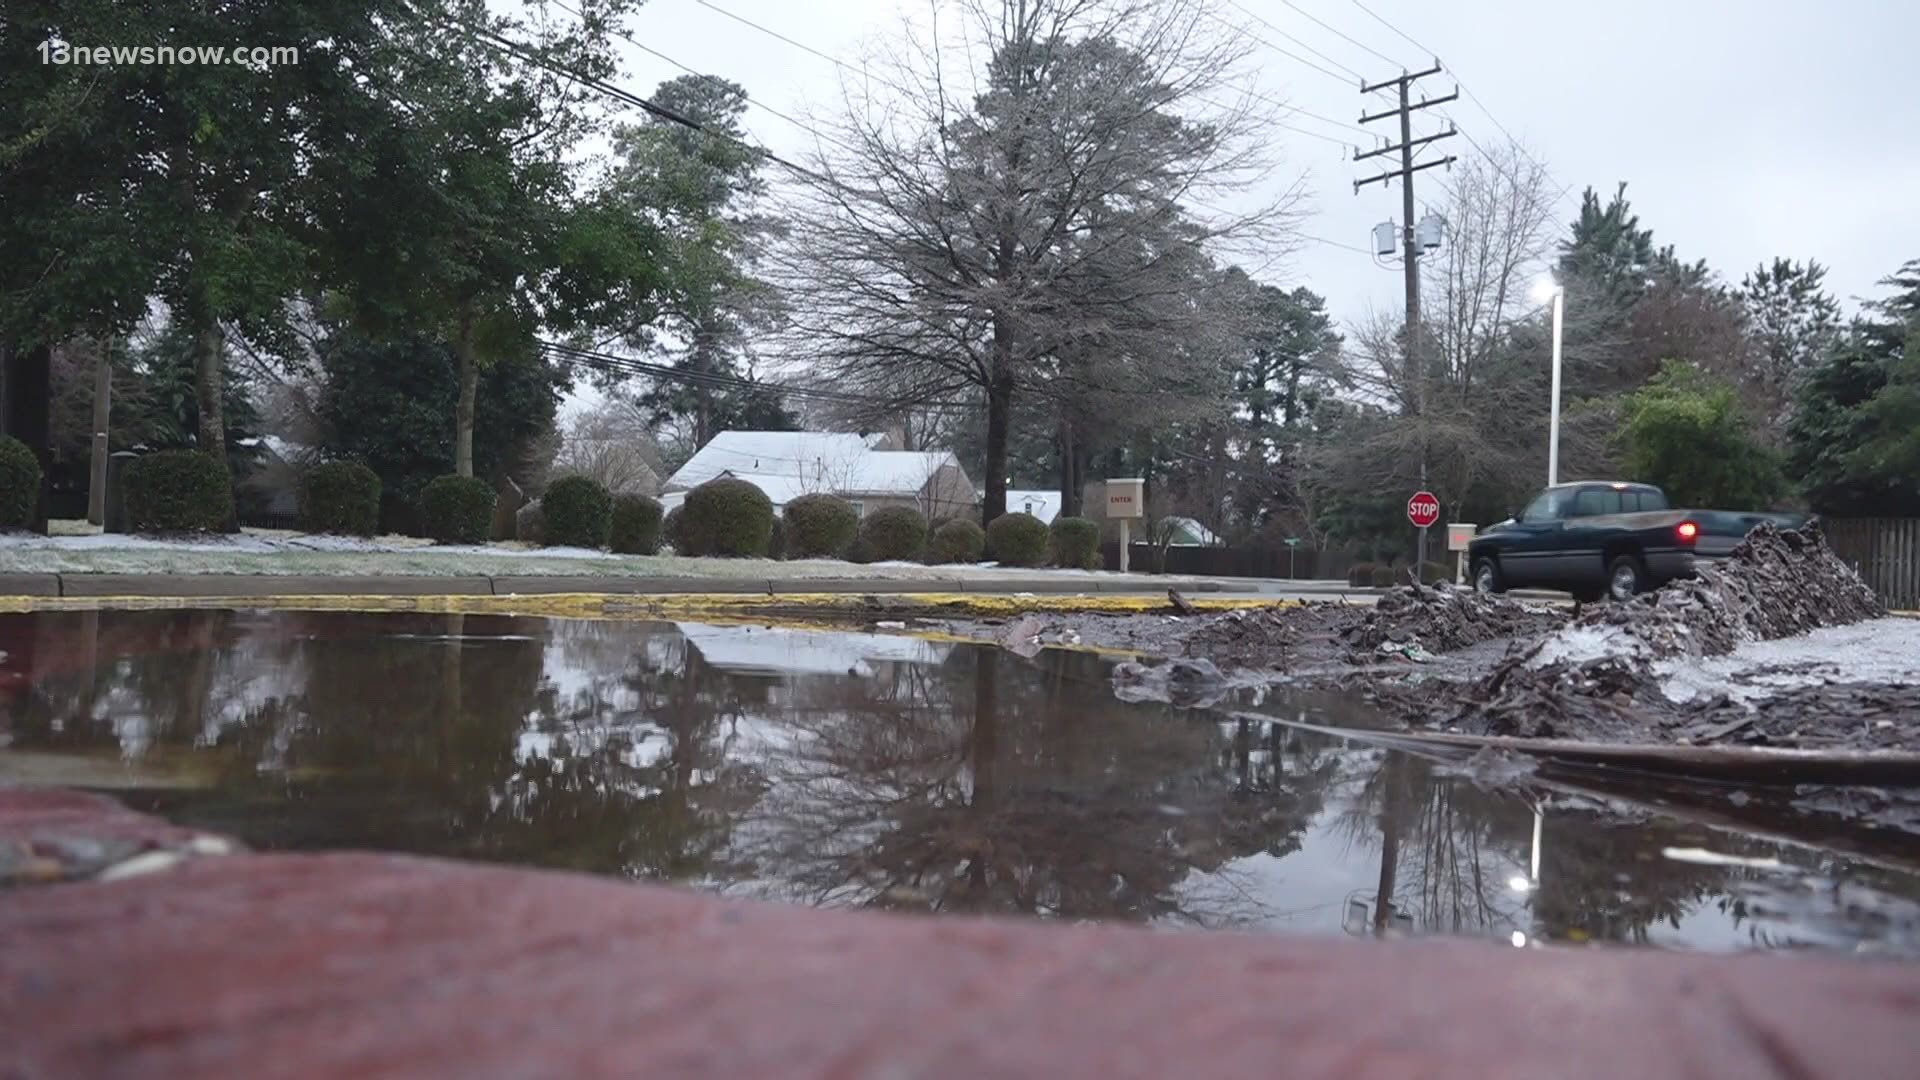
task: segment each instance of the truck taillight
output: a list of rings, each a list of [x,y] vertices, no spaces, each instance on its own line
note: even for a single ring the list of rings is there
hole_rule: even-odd
[[[1698,527],[1696,523],[1690,521],[1686,521],[1679,524],[1676,529],[1679,543],[1690,545],[1696,541],[1698,533]]]

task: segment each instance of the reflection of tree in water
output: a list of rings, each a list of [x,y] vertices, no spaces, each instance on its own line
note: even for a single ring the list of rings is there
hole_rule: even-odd
[[[1533,813],[1526,802],[1510,793],[1491,792],[1435,774],[1433,763],[1390,752],[1368,775],[1340,820],[1349,842],[1381,852],[1380,892],[1391,897],[1394,912],[1410,917],[1421,932],[1482,932],[1511,926],[1523,910],[1525,897],[1512,891],[1506,883],[1514,871],[1527,869]],[[1385,926],[1387,910],[1375,902],[1375,926]]]
[[[819,903],[865,904],[947,911],[1006,911],[1076,918],[1168,919],[1215,922],[1248,915],[1244,897],[1208,902],[1179,887],[1191,874],[1219,871],[1228,860],[1260,851],[1291,851],[1318,804],[1311,775],[1284,785],[1250,742],[1236,750],[1216,726],[1159,709],[1118,707],[1107,693],[1099,660],[1079,654],[1047,653],[1032,665],[980,648],[957,650],[942,669],[897,666],[871,682],[825,681],[806,688],[788,714],[793,740],[765,757],[770,789],[743,836],[760,878],[775,892]],[[1236,786],[1232,770],[1243,765],[1246,784]]]
[[[1679,925],[1682,918],[1709,897],[1724,895],[1729,884],[1727,869],[1657,858],[1661,848],[1702,846],[1700,830],[1660,820],[1590,807],[1557,805],[1544,817],[1539,878],[1530,894],[1512,891],[1508,878],[1529,873],[1533,820],[1530,799],[1514,792],[1485,790],[1468,781],[1436,773],[1432,762],[1392,753],[1373,771],[1341,821],[1351,839],[1383,853],[1382,878],[1396,905],[1422,932],[1484,932],[1520,928],[1550,940],[1589,940],[1646,943],[1655,924]]]
[[[742,715],[741,683],[714,674],[684,639],[669,631],[635,634],[631,625],[573,624],[560,649],[589,677],[587,686],[564,699],[546,694],[530,729],[555,737],[546,751],[527,755],[494,810],[489,839],[508,843],[491,856],[652,878],[680,879],[708,875],[730,842],[733,819],[758,796],[759,782],[752,770],[730,760],[728,750]]]

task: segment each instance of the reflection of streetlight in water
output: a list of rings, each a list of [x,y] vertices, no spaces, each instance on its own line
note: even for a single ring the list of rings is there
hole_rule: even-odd
[[[1540,805],[1536,804],[1534,808],[1532,833],[1531,837],[1529,873],[1525,875],[1516,874],[1509,878],[1508,885],[1513,892],[1526,896],[1530,908],[1533,894],[1539,885],[1543,815]],[[1516,929],[1510,937],[1514,947],[1524,947],[1528,942],[1528,934]]]

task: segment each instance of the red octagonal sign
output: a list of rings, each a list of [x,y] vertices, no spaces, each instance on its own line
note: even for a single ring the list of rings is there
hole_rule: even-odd
[[[1410,498],[1407,505],[1408,516],[1413,525],[1422,528],[1426,528],[1438,522],[1440,515],[1440,506],[1436,496],[1427,491],[1418,491]]]

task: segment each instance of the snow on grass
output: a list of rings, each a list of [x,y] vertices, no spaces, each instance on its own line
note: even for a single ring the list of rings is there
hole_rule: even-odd
[[[374,538],[310,535],[281,530],[249,529],[232,536],[169,537],[111,534],[62,529],[62,535],[0,534],[0,573],[227,574],[341,576],[415,575],[558,576],[591,575],[732,579],[789,579],[834,578],[908,579],[932,582],[989,581],[1047,576],[1092,577],[1088,571],[1000,568],[994,564],[929,566],[897,561],[864,565],[829,559],[791,560],[691,558],[671,555],[627,556],[580,548],[534,547],[511,541],[480,545],[437,545],[419,538],[388,536]],[[1179,584],[1177,579],[1140,579],[1164,585]],[[1133,581],[1116,574],[1101,574],[1109,579]]]
[[[1742,644],[1728,655],[1704,659],[1673,660],[1657,663],[1653,670],[1661,677],[1663,694],[1677,703],[1723,695],[1741,703],[1754,702],[1795,687],[1841,683],[1878,683],[1895,684],[1920,682],[1920,620],[1892,617],[1821,629],[1790,638]]]

